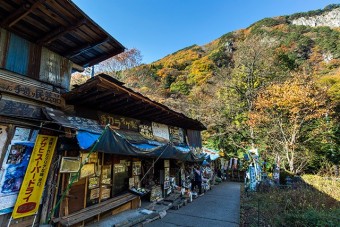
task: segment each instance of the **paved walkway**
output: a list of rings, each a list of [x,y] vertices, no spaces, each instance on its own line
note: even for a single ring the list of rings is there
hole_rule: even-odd
[[[233,182],[224,182],[215,186],[212,190],[207,192],[203,197],[199,197],[192,202],[183,207],[178,210],[168,210],[167,215],[163,218],[147,224],[144,226],[149,227],[160,227],[158,226],[167,227],[181,226],[204,227],[234,227],[239,226],[240,206],[240,184]]]

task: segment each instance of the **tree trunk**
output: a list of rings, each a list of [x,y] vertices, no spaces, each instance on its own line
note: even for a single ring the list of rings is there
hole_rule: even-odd
[[[295,170],[294,165],[294,154],[295,152],[291,149],[289,149],[288,145],[285,145],[284,150],[285,150],[288,163],[289,167],[289,170],[294,173]]]

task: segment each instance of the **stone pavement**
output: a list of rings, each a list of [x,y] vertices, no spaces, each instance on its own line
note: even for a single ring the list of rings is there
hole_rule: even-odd
[[[218,185],[214,186],[212,190],[207,192],[201,197],[199,197],[192,202],[183,207],[178,210],[167,210],[167,215],[163,218],[144,225],[147,227],[172,227],[176,226],[209,227],[230,227],[239,226],[240,208],[240,183],[232,182],[223,182]]]
[[[177,210],[169,209],[174,205],[170,202],[162,201],[158,203],[152,203],[146,204],[141,208],[134,210],[129,210],[113,216],[104,219],[96,223],[86,226],[95,227],[125,227],[136,226],[157,227],[161,226],[168,227],[180,226],[205,227],[205,226],[218,227],[239,226],[240,206],[240,183],[230,182],[223,182],[218,185],[215,185],[212,190],[208,191],[202,196],[194,199],[192,203],[188,203]]]

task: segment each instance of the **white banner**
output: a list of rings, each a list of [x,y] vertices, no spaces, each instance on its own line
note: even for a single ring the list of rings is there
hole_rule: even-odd
[[[157,137],[164,139],[169,140],[169,130],[167,125],[157,123],[153,122],[152,123],[152,128],[153,134],[156,138]]]

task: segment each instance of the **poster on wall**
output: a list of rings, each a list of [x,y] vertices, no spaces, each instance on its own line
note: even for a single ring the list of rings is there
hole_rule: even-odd
[[[141,163],[140,161],[138,162],[133,162],[132,167],[132,172],[134,176],[136,175],[140,175],[141,173]]]
[[[111,190],[110,188],[102,188],[101,193],[101,197],[102,201],[104,199],[110,198]]]
[[[13,211],[12,216],[14,219],[32,215],[36,213],[39,207],[40,202],[45,185],[53,155],[57,141],[58,137],[54,136],[41,135],[39,134],[36,140],[28,166],[27,171],[24,178],[22,182],[22,186],[18,195]]]
[[[13,137],[10,144],[6,150],[6,153],[1,167],[0,176],[0,215],[12,212],[20,188],[27,168],[37,135],[39,130],[35,130],[27,128],[21,127],[16,127]],[[2,134],[0,136],[3,140],[4,134],[5,132],[7,138],[7,134],[6,130],[2,130]],[[0,129],[4,129],[3,125]]]
[[[92,162],[91,164],[86,164],[82,166],[80,173],[80,178],[82,178],[90,176],[95,175],[95,166]]]
[[[80,164],[80,159],[76,157],[62,157],[60,168],[60,172],[63,173],[77,173],[79,170],[81,163]]]
[[[174,127],[169,127],[170,139],[173,143],[179,144],[183,144],[184,142],[184,130],[182,128]]]
[[[34,144],[33,143],[17,142],[11,145],[10,145],[5,156],[2,167],[2,175],[0,183],[0,214],[5,214],[11,212],[15,203],[18,194],[30,159]]]
[[[152,128],[153,134],[154,136],[162,139],[169,140],[169,130],[167,125],[157,123],[153,122],[152,123]]]
[[[12,140],[15,141],[29,141],[29,137],[30,135],[31,129],[26,128],[16,127],[16,129]]]

